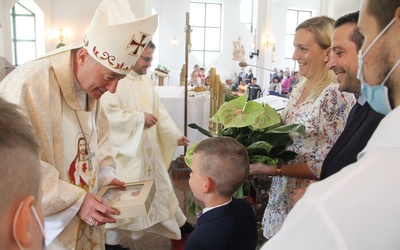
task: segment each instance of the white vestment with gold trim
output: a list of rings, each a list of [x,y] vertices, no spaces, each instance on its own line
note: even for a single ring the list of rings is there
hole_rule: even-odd
[[[101,103],[111,123],[110,139],[114,156],[117,164],[117,175],[123,181],[127,182],[147,180],[154,180],[156,187],[155,195],[147,216],[143,216],[130,219],[118,220],[116,224],[106,224],[107,232],[107,244],[118,244],[120,238],[125,236],[136,239],[148,232],[156,233],[172,239],[181,239],[179,227],[187,221],[181,210],[168,173],[169,168],[177,146],[177,142],[183,135],[162,104],[153,86],[153,82],[146,76],[140,76],[132,71],[125,78],[120,81],[115,94],[106,93],[101,99]],[[144,128],[144,112],[155,115],[159,121],[150,128]]]
[[[0,96],[13,103],[17,104],[30,120],[42,144],[42,153],[41,157],[42,173],[43,207],[45,218],[46,242],[48,249],[104,249],[104,236],[101,232],[103,227],[89,227],[76,215],[79,210],[86,192],[96,192],[99,187],[115,178],[115,165],[108,140],[109,124],[104,112],[96,100],[90,100],[87,112],[83,111],[78,100],[79,85],[75,84],[72,61],[72,54],[70,50],[63,51],[59,53],[54,53],[50,56],[21,65],[8,75],[0,84]],[[89,144],[95,156],[92,160],[93,167],[89,170],[89,166],[82,167],[79,174],[71,166],[77,152],[76,139],[82,132],[75,117],[75,111],[77,111],[82,123],[84,133],[93,137]],[[70,171],[73,176],[83,176],[75,185],[69,177]]]

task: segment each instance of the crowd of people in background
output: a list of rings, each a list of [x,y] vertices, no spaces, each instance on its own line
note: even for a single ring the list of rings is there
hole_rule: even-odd
[[[264,87],[270,95],[282,96],[288,98],[293,88],[296,84],[300,82],[300,76],[298,71],[291,70],[287,67],[285,71],[274,68],[274,72],[270,74],[269,85]],[[253,73],[250,67],[247,73],[244,68],[241,68],[239,72],[235,72],[233,77],[231,87],[230,85],[232,91],[237,91],[240,84],[247,86],[251,84],[254,77]]]
[[[275,95],[284,97],[288,98],[294,86],[298,83],[299,83],[300,79],[298,71],[291,70],[287,67],[285,71],[281,70],[278,72],[277,68],[274,68],[274,73],[270,74],[270,81],[269,88],[268,90],[270,95]]]
[[[195,86],[206,86],[207,84],[207,80],[206,82],[207,77],[206,70],[204,67],[200,67],[197,63],[195,66],[194,64],[194,69],[190,76],[190,80],[189,82],[192,87]]]

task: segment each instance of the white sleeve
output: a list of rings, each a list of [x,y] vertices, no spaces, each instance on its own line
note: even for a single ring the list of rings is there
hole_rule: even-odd
[[[64,229],[70,222],[78,212],[82,204],[85,197],[85,195],[82,195],[79,200],[67,209],[64,210],[58,213],[48,216],[45,217],[45,233],[46,231],[45,239],[45,243],[47,247]]]
[[[335,223],[330,215],[317,199],[310,198],[304,199],[303,197],[289,214],[284,223],[280,231],[261,248],[261,250],[278,249],[318,250],[322,249],[327,250],[332,250],[347,249],[345,242]]]

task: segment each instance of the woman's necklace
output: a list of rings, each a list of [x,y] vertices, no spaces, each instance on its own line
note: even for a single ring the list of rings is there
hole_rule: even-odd
[[[87,150],[87,154],[82,156],[84,161],[88,161],[89,169],[89,171],[92,171],[93,169],[92,163],[92,159],[95,155],[95,153],[91,153],[90,144],[91,140],[93,136],[94,126],[92,117],[92,127],[91,131],[90,140],[87,140],[87,139],[82,126],[78,115],[76,110],[74,110],[79,126],[83,136],[86,143]],[[85,110],[88,111],[88,96],[86,93],[86,106]]]

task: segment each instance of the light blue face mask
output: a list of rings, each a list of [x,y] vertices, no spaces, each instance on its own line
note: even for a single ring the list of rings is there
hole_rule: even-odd
[[[369,85],[364,79],[363,70],[362,72],[363,64],[363,60],[365,56],[370,49],[385,32],[389,29],[391,25],[395,22],[396,18],[394,18],[380,33],[373,41],[366,50],[363,55],[361,50],[359,51],[358,60],[358,68],[357,77],[361,83],[361,93],[366,99],[370,105],[375,111],[384,115],[387,115],[392,109],[389,101],[389,97],[388,88],[384,85],[390,76],[400,63],[399,59],[394,66],[390,71],[381,84],[373,86]]]

